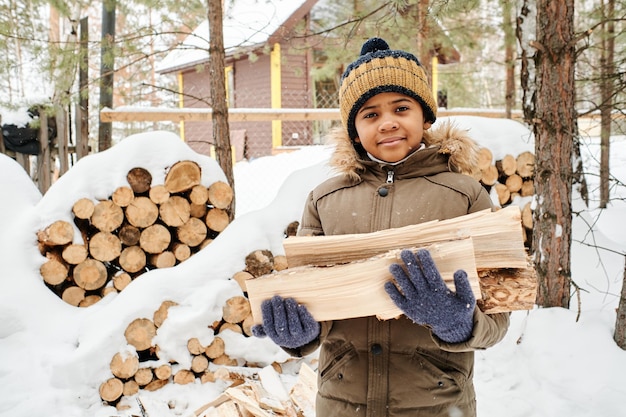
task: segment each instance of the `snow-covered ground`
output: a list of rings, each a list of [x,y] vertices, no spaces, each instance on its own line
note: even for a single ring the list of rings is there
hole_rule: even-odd
[[[223,301],[241,292],[231,276],[244,268],[244,256],[259,248],[282,254],[283,229],[291,222],[299,219],[307,192],[331,174],[326,165],[332,148],[323,146],[309,147],[295,152],[238,163],[235,167],[235,188],[237,200],[237,217],[210,245],[177,267],[150,271],[137,278],[122,293],[110,295],[89,308],[73,308],[61,300],[44,285],[38,270],[44,259],[38,251],[35,233],[57,219],[70,219],[71,205],[80,198],[107,198],[117,186],[124,185],[127,171],[140,165],[150,171],[155,185],[163,182],[166,167],[179,160],[190,159],[201,164],[203,185],[225,178],[215,161],[195,153],[171,133],[150,132],[127,138],[109,150],[82,159],[42,196],[21,167],[4,155],[0,155],[0,298],[0,417],[58,416],[97,417],[141,415],[135,402],[129,401],[131,408],[122,412],[101,403],[98,386],[111,376],[108,364],[115,353],[129,350],[123,331],[134,318],[151,316],[164,299],[176,301],[155,339],[160,348],[160,361],[175,360],[181,368],[189,367],[188,338],[196,337],[207,346],[214,336],[207,325],[221,318]],[[626,137],[613,137],[611,153],[611,172],[622,184],[612,189],[613,199],[608,209],[597,210],[599,144],[597,138],[586,138],[583,155],[592,197],[589,210],[575,195],[573,227],[572,278],[581,289],[580,318],[576,320],[579,304],[573,297],[570,310],[555,308],[514,312],[507,338],[491,349],[477,352],[475,379],[480,417],[591,417],[624,415],[626,355],[612,340],[626,254]],[[147,413],[152,417],[185,416],[216,397],[227,385],[219,381],[213,383],[181,385],[170,383],[157,392],[139,391]],[[495,158],[535,149],[529,132],[517,122],[476,117],[456,117],[457,124],[467,128],[481,145],[491,148]],[[226,354],[242,363],[253,362],[263,366],[287,360],[287,355],[269,341],[226,332]],[[297,365],[285,368],[284,382],[294,381]]]

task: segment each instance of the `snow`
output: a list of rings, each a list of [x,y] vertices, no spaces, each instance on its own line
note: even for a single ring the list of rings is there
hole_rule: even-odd
[[[224,47],[227,53],[231,52],[239,48],[259,45],[266,41],[295,11],[305,3],[303,0],[277,0],[270,2],[266,0],[236,0],[238,1],[227,2],[224,9],[223,34]],[[208,19],[197,27],[182,43],[179,47],[167,55],[158,65],[158,72],[172,71],[171,69],[208,60],[209,40],[209,28]]]
[[[244,268],[244,257],[255,249],[267,249],[281,255],[284,228],[292,221],[299,220],[308,190],[333,174],[325,164],[333,148],[319,145],[288,153],[238,163],[235,167],[235,188],[238,204],[236,218],[209,246],[176,267],[144,273],[119,294],[111,294],[90,308],[75,308],[62,301],[43,284],[38,267],[45,261],[38,251],[35,234],[54,220],[70,218],[71,205],[80,198],[107,198],[117,186],[125,185],[125,175],[132,167],[142,166],[151,172],[154,184],[162,183],[167,167],[181,159],[195,160],[202,168],[202,183],[206,185],[225,178],[215,161],[194,152],[172,132],[148,132],[126,138],[109,150],[83,158],[42,195],[19,165],[0,153],[0,195],[0,289],[0,384],[1,388],[0,417],[62,416],[67,417],[100,417],[141,415],[136,401],[126,401],[131,408],[122,412],[101,403],[98,386],[111,376],[108,363],[116,352],[134,353],[125,340],[124,331],[129,322],[140,317],[150,318],[164,299],[176,302],[154,340],[161,349],[159,361],[149,366],[176,360],[174,371],[191,363],[185,342],[193,336],[208,345],[215,335],[206,326],[221,317],[223,301],[242,292],[231,276]],[[626,371],[626,354],[612,340],[626,254],[626,191],[623,186],[612,188],[613,198],[607,209],[597,210],[598,138],[586,138],[583,154],[592,199],[588,210],[577,196],[574,202],[572,261],[572,278],[581,289],[580,301],[574,296],[570,309],[551,308],[514,312],[508,336],[496,346],[476,353],[475,383],[480,417],[531,417],[543,416],[588,417],[624,415],[622,402],[626,392],[622,377]],[[179,385],[171,383],[158,391],[138,393],[149,416],[187,416],[222,393],[227,384],[218,380],[214,383]],[[493,150],[494,158],[533,149],[532,135],[520,124],[512,121],[476,117],[456,119],[480,144]],[[258,363],[259,369],[238,367],[243,372],[264,372],[262,368],[274,362],[285,362],[289,357],[267,339],[250,338],[231,332],[225,332],[227,354],[242,365],[246,362]],[[622,185],[626,180],[626,137],[614,137],[611,152],[611,173]],[[295,381],[298,361],[289,361],[281,378],[287,383]],[[264,198],[249,198],[254,193]]]

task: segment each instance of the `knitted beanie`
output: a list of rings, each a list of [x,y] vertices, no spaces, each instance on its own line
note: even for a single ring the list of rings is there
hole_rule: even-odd
[[[433,96],[424,70],[419,61],[414,55],[404,51],[396,50],[390,50],[387,42],[380,38],[371,38],[363,44],[359,58],[350,64],[342,76],[339,94],[339,102],[342,122],[352,140],[358,137],[355,126],[355,120],[356,114],[366,101],[377,94],[385,92],[395,92],[404,94],[413,98],[421,104],[424,113],[425,121],[434,123],[436,119],[437,104]]]

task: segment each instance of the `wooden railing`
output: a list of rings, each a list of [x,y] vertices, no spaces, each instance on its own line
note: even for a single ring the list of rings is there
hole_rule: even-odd
[[[212,108],[177,108],[173,109],[124,107],[116,110],[105,108],[100,113],[101,122],[110,122],[170,121],[174,122],[187,121],[212,121]],[[279,109],[265,108],[230,108],[229,113],[229,121],[236,122],[248,122],[280,120],[287,121],[340,120],[340,113],[338,108],[322,109],[296,108],[283,108]],[[501,110],[456,109],[452,110],[440,109],[437,117],[455,116],[464,115],[497,118],[506,118],[506,113]],[[522,111],[514,111],[511,116],[515,119],[522,119]]]

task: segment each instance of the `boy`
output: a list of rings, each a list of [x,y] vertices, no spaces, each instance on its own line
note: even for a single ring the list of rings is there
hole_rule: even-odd
[[[263,325],[254,326],[255,336],[267,336],[293,356],[307,355],[320,347],[316,415],[320,417],[401,416],[476,416],[476,409],[473,382],[474,350],[490,347],[503,339],[509,324],[509,314],[484,315],[477,307],[464,270],[454,273],[455,293],[447,289],[428,252],[403,250],[401,256],[406,270],[397,263],[389,268],[397,283],[387,282],[385,290],[405,315],[396,320],[379,321],[375,316],[319,323],[295,300],[276,296],[262,304]],[[301,222],[300,235],[330,235],[371,232],[439,219],[447,219],[490,208],[492,202],[483,187],[467,174],[474,170],[477,146],[465,133],[447,124],[433,132],[428,131],[436,119],[437,106],[420,62],[410,53],[390,49],[384,39],[372,38],[363,45],[360,57],[348,67],[343,75],[339,96],[343,129],[335,134],[336,147],[330,162],[341,174],[322,183],[310,193]]]

